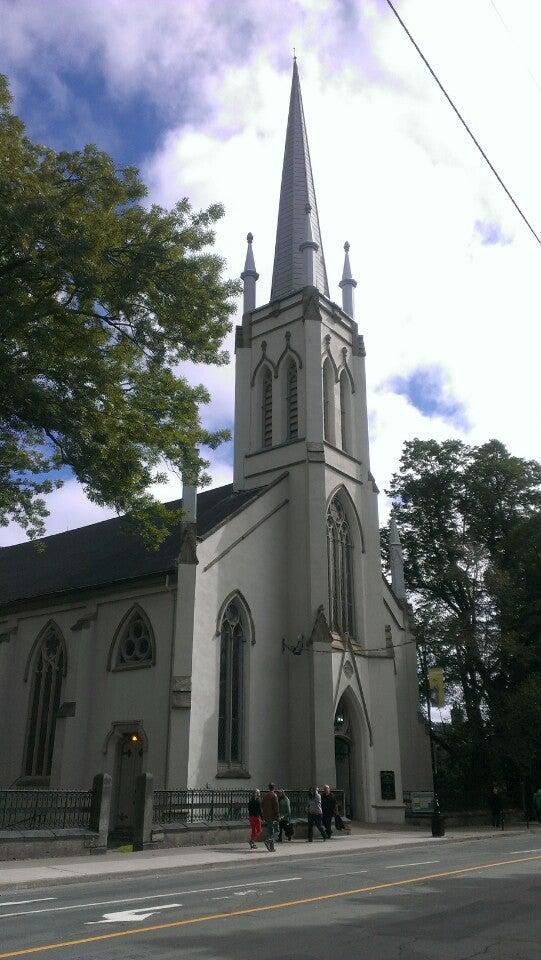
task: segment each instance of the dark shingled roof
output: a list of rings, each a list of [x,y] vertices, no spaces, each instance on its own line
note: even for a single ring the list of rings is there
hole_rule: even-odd
[[[181,542],[180,525],[174,526],[158,550],[154,552],[146,548],[137,532],[126,527],[122,516],[41,539],[37,542],[44,548],[38,550],[35,542],[26,542],[0,549],[0,607],[23,600],[54,595],[118,582],[134,580],[175,570]],[[197,498],[197,535],[202,537],[258,496],[264,488],[235,492],[232,484],[200,492]],[[181,507],[182,499],[169,503],[172,508]]]

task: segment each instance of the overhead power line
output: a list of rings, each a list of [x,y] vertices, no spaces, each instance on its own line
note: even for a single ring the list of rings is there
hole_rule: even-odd
[[[517,42],[504,18],[493,0],[489,0],[489,2],[499,19],[513,46],[517,57],[522,63],[534,84],[538,92],[541,94],[541,87],[535,76],[530,68],[523,51]]]
[[[541,240],[519,205],[504,182],[465,120],[457,107],[449,95],[430,64],[404,22],[391,0],[385,0],[427,68],[433,78],[463,126],[508,197],[524,222],[539,245],[541,246]]]

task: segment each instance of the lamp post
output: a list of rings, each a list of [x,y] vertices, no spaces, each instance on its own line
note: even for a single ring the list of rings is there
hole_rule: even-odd
[[[427,715],[429,731],[430,748],[434,798],[433,811],[431,823],[431,831],[433,837],[441,837],[445,835],[445,827],[444,820],[441,814],[439,800],[438,783],[433,734],[431,711],[431,704],[427,657],[426,643],[422,643],[421,654],[427,709]]]

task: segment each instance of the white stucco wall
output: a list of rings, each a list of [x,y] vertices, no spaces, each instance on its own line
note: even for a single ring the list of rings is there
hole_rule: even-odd
[[[282,637],[287,635],[287,617],[288,573],[287,550],[288,504],[284,504],[288,494],[287,478],[199,545],[192,668],[192,695],[188,784],[192,786],[203,786],[207,783],[225,787],[229,786],[264,785],[271,779],[284,783],[290,783],[288,720],[288,654],[282,653]],[[245,651],[248,671],[245,709],[247,746],[246,757],[250,780],[216,778],[217,768],[219,669],[220,638],[217,634],[217,615],[225,599],[238,589],[249,607],[254,626],[254,644],[249,643]],[[227,555],[206,570],[206,566],[243,535],[247,535]]]

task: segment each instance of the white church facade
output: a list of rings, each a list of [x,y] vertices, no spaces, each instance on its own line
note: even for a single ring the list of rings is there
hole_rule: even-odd
[[[233,484],[201,492],[184,488],[184,517],[155,554],[118,518],[44,538],[39,551],[29,542],[0,550],[0,786],[87,787],[98,771],[112,774],[115,819],[130,817],[134,777],[141,771],[152,772],[156,788],[265,786],[269,779],[290,788],[329,783],[345,791],[348,809],[358,821],[401,822],[404,816],[403,791],[431,788],[428,737],[419,709],[415,642],[409,629],[398,536],[391,536],[392,586],[382,577],[378,516],[378,491],[370,470],[363,339],[354,318],[352,276],[346,248],[341,307],[330,300],[297,68],[294,64],[270,302],[256,307],[256,274],[250,234],[245,270],[243,319],[236,332],[236,380]]]

